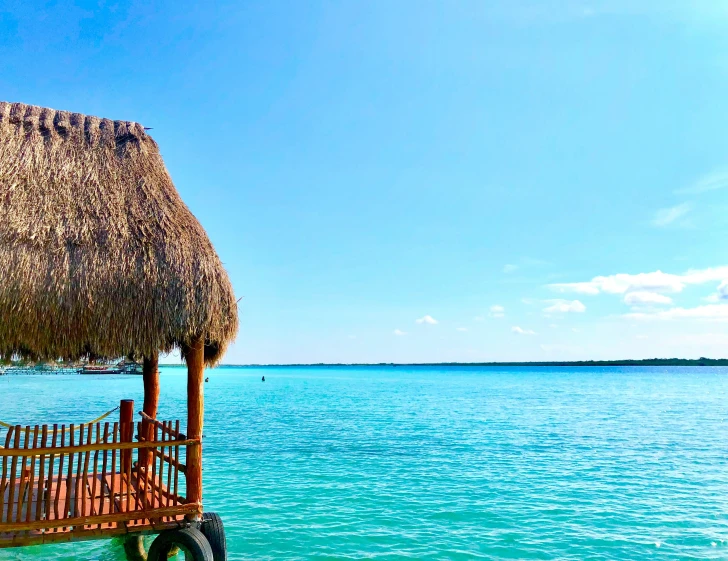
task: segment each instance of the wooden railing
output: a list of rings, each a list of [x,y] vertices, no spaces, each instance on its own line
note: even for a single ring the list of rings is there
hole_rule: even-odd
[[[138,428],[137,442],[133,442],[134,423],[102,423],[74,425],[13,426],[0,433],[0,547],[55,541],[65,541],[111,534],[162,528],[180,523],[186,514],[198,512],[201,506],[188,503],[184,495],[186,446],[199,446],[199,440],[187,439],[180,431],[180,421],[163,422],[144,417]]]

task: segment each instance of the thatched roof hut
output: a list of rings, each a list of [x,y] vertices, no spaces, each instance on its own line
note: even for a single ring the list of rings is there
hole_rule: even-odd
[[[17,103],[0,102],[0,356],[17,355],[39,359],[134,356],[147,357],[204,340],[204,361],[209,364],[217,362],[237,330],[237,307],[230,281],[206,233],[179,196],[166,169],[156,143],[139,123],[111,120]]]

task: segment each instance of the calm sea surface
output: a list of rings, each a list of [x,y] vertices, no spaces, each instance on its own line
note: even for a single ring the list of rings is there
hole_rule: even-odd
[[[574,559],[728,559],[728,368],[441,368],[369,367],[365,368],[313,368],[219,369],[210,371],[206,392],[204,475],[206,510],[219,512],[225,521],[231,559]],[[90,377],[47,375],[0,377],[0,420],[16,423],[85,422],[116,405],[121,398],[143,399],[140,377]],[[0,550],[0,559],[124,560],[120,545],[109,540],[52,546]],[[185,374],[182,369],[163,369],[160,418],[185,419]]]

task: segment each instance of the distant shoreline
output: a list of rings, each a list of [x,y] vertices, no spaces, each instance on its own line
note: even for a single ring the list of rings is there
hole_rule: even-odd
[[[319,363],[297,364],[243,364],[239,365],[227,364],[218,365],[218,368],[290,368],[313,367],[373,367],[377,366],[404,367],[422,367],[445,366],[470,367],[490,367],[521,366],[539,367],[572,366],[597,367],[608,366],[728,366],[728,359],[712,359],[708,358],[692,359],[680,359],[676,358],[664,359],[656,359],[628,360],[589,361],[545,361],[523,362],[479,362],[475,363],[463,362],[419,363]],[[163,365],[167,366],[184,366],[182,365]]]
[[[494,368],[503,367],[641,367],[650,366],[674,367],[678,366],[693,367],[728,367],[728,359],[712,359],[708,358],[690,359],[669,358],[664,359],[621,360],[601,361],[559,361],[505,362],[471,362],[415,363],[317,363],[295,364],[221,364],[216,368],[225,369],[243,368],[248,369],[312,368],[339,368],[346,367],[359,368],[386,367],[390,368],[405,367],[409,368],[426,367],[490,367]],[[9,365],[0,365],[0,374],[21,373],[33,374],[40,373],[54,374],[65,373],[75,373],[75,367],[72,371],[62,368],[48,368],[33,366]],[[186,368],[185,364],[167,364],[161,363],[159,367],[168,368]]]

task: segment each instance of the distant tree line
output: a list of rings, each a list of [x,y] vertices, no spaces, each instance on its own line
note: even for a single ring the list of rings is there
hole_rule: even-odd
[[[487,362],[467,363],[455,362],[433,363],[352,363],[348,364],[344,363],[288,364],[260,364],[238,365],[220,365],[221,368],[233,368],[246,367],[250,368],[271,367],[329,367],[352,366],[388,366],[392,367],[403,366],[411,367],[422,366],[455,366],[466,367],[471,366],[484,367],[523,366],[580,366],[591,367],[614,366],[728,366],[728,359],[714,359],[702,357],[698,359],[665,358],[613,360],[593,361],[544,361],[522,362]]]

